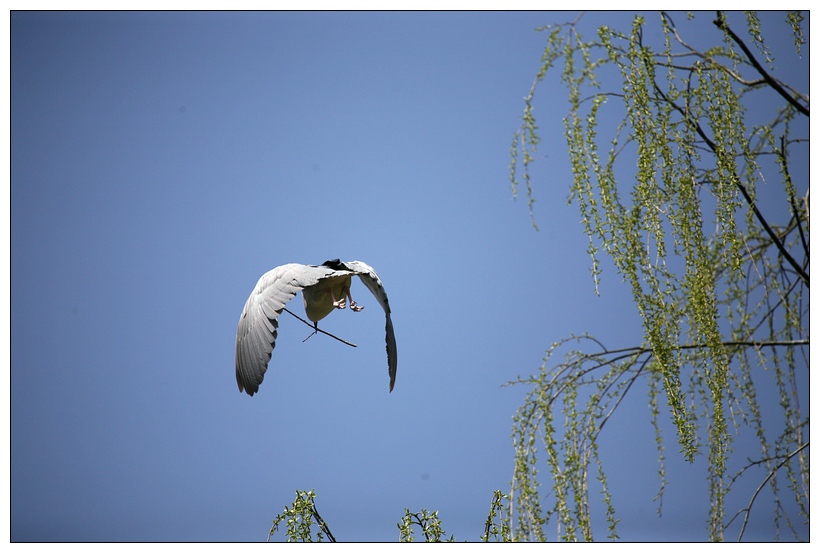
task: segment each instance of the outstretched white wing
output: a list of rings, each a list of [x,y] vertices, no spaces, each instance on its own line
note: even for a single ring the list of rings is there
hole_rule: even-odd
[[[240,391],[245,391],[251,396],[256,392],[263,379],[277,337],[278,318],[285,306],[300,290],[316,284],[320,279],[338,272],[328,267],[297,264],[288,264],[276,268],[266,273],[260,278],[245,305],[239,321],[236,342],[236,379]]]
[[[349,270],[357,274],[365,285],[371,292],[384,310],[386,318],[386,347],[388,362],[388,369],[390,381],[390,391],[392,392],[395,382],[397,370],[397,350],[393,326],[391,318],[391,311],[386,293],[382,283],[374,269],[363,262],[357,261],[344,262],[344,266]]]

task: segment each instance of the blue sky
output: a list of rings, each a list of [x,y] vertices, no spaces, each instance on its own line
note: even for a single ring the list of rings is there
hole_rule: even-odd
[[[535,212],[540,231],[533,231],[525,198],[511,199],[508,152],[546,39],[535,27],[576,18],[575,13],[92,13],[17,13],[11,15],[11,536],[12,540],[145,541],[264,541],[272,519],[293,501],[295,489],[316,489],[318,509],[338,540],[395,541],[404,508],[438,510],[446,533],[461,541],[479,539],[495,488],[508,491],[513,469],[512,418],[527,389],[502,384],[538,371],[545,349],[558,338],[589,331],[614,348],[638,343],[643,335],[627,288],[609,267],[596,298],[577,207],[565,205],[570,174],[560,121],[567,109],[564,90],[553,84],[539,89],[543,141]],[[282,263],[318,263],[331,258],[364,260],[378,271],[390,299],[399,351],[396,388],[388,395],[383,314],[362,284],[354,282],[353,296],[368,309],[334,313],[321,323],[324,329],[359,345],[354,349],[319,334],[302,344],[310,329],[284,313],[266,380],[253,398],[238,392],[234,375],[234,341],[239,314],[259,275]],[[708,501],[701,469],[668,459],[681,475],[668,486],[663,518],[656,516],[657,466],[647,408],[639,390],[635,404],[623,408],[606,450],[623,539],[704,539]],[[584,18],[588,34],[603,23],[628,29],[631,15],[592,12]]]

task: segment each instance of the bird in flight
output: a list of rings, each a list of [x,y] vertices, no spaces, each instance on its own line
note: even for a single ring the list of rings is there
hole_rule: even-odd
[[[327,261],[320,265],[286,264],[267,272],[260,278],[245,305],[239,321],[236,342],[236,378],[240,393],[244,391],[252,397],[257,391],[267,369],[278,332],[278,318],[288,302],[301,290],[306,314],[313,323],[315,331],[319,331],[317,323],[335,309],[345,309],[348,300],[353,311],[358,312],[364,308],[353,300],[350,290],[352,276],[357,275],[376,298],[386,314],[386,346],[388,362],[389,388],[392,393],[395,381],[397,366],[397,350],[388,299],[381,281],[373,268],[360,261],[342,262],[336,259]]]

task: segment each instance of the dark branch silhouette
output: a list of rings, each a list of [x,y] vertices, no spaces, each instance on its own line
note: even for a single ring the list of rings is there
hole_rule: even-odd
[[[353,347],[357,347],[357,345],[340,338],[334,335],[319,328],[317,324],[313,324],[295,314],[286,308],[282,309],[304,323],[308,326],[312,328],[314,332],[304,339],[306,340],[314,334],[318,332],[324,334],[341,342],[349,346]]]

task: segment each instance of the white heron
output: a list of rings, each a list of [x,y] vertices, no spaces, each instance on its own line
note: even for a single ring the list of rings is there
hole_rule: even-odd
[[[318,331],[318,322],[335,309],[344,309],[349,298],[351,310],[358,312],[364,308],[354,301],[350,293],[351,277],[357,275],[376,298],[386,314],[386,346],[388,362],[389,388],[391,393],[395,382],[397,366],[397,350],[388,299],[381,281],[373,268],[360,261],[342,262],[337,259],[327,261],[321,265],[288,264],[277,267],[266,273],[260,278],[245,305],[239,321],[236,342],[236,378],[240,392],[244,391],[251,396],[258,391],[271,357],[278,331],[278,318],[287,303],[301,290],[306,314]]]

